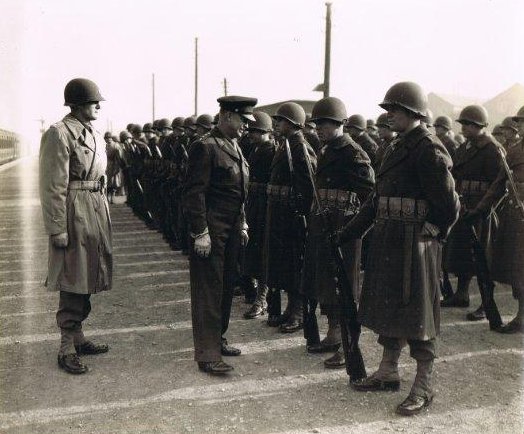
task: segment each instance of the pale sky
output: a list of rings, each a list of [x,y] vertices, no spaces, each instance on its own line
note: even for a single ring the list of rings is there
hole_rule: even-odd
[[[290,99],[319,99],[323,94],[311,90],[323,80],[325,0],[118,0],[0,0],[3,24],[0,28],[0,59],[2,67],[0,78],[0,127],[38,138],[39,118],[44,117],[48,126],[68,112],[63,106],[63,87],[73,77],[87,77],[97,82],[105,99],[97,126],[103,132],[111,122],[116,133],[129,122],[144,123],[151,120],[151,75],[156,74],[156,117],[188,116],[193,113],[194,38],[199,37],[199,113],[217,113],[216,98],[223,94],[222,79],[227,76],[229,93],[258,97],[260,105]],[[360,113],[370,118],[382,112],[378,106],[389,86],[398,81],[411,80],[420,83],[426,91],[488,99],[517,82],[524,83],[524,0],[333,0],[331,94],[344,100],[350,114]]]

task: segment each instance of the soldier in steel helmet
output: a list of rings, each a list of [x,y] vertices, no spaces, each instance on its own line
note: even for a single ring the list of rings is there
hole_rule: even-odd
[[[396,133],[392,130],[387,117],[387,113],[383,113],[377,118],[376,125],[378,129],[378,133],[379,141],[377,142],[378,146],[376,157],[376,163],[377,171],[379,167],[380,168],[384,155],[389,146],[391,145],[396,137]]]
[[[316,157],[313,149],[306,141],[302,132],[306,118],[305,110],[298,103],[288,102],[279,106],[274,117],[278,133],[282,140],[273,160],[267,189],[268,199],[266,230],[266,239],[264,243],[264,258],[265,282],[271,290],[270,301],[270,310],[274,306],[273,302],[279,298],[280,290],[285,290],[288,296],[287,305],[283,314],[271,311],[268,320],[268,326],[279,327],[282,333],[290,333],[300,330],[303,326],[302,299],[300,293],[300,288],[305,236],[300,229],[299,220],[308,215],[312,205],[313,192],[304,150],[305,145],[313,167],[316,167]]]
[[[492,131],[492,135],[496,140],[499,143],[504,147],[505,147],[505,135],[503,130],[501,124],[498,124],[494,126]]]
[[[304,136],[306,140],[312,147],[316,154],[319,152],[322,146],[316,131],[316,124],[312,121],[310,113],[306,113],[306,120],[305,125],[303,130]]]
[[[462,210],[460,219],[451,231],[444,254],[444,266],[447,271],[454,274],[458,277],[457,289],[453,296],[441,302],[443,307],[469,307],[469,287],[475,268],[471,248],[471,235],[470,226],[474,224],[484,249],[489,263],[492,257],[492,243],[496,228],[495,223],[495,210],[486,209],[482,205],[482,200],[491,185],[495,180],[502,166],[502,159],[497,149],[500,145],[485,131],[488,124],[488,113],[484,107],[477,105],[471,105],[463,108],[457,121],[462,125],[462,132],[468,141],[457,149],[454,162],[453,173],[456,183],[456,189],[461,198]],[[468,320],[479,320],[484,318],[483,305],[467,315]]]
[[[365,118],[362,115],[356,114],[348,117],[344,129],[350,135],[353,140],[361,146],[368,155],[371,161],[373,169],[376,169],[376,154],[378,150],[378,145],[370,136],[366,131],[367,125]]]
[[[420,86],[411,82],[400,82],[390,88],[380,106],[386,110],[391,128],[399,134],[399,140],[389,147],[377,174],[375,190],[361,208],[359,212],[339,233],[339,243],[358,238],[373,225],[373,230],[360,301],[358,315],[362,325],[369,328],[379,335],[378,343],[383,346],[383,355],[378,370],[369,377],[352,383],[357,391],[400,390],[398,360],[403,346],[409,343],[410,355],[417,361],[417,373],[409,395],[396,409],[398,414],[409,416],[420,412],[431,404],[433,398],[432,375],[433,362],[436,355],[436,340],[439,333],[439,307],[440,242],[457,219],[460,205],[451,173],[452,161],[444,146],[422,124],[427,108],[427,98]]]
[[[511,193],[506,195],[507,190],[508,174],[503,168],[478,206],[482,209],[490,209],[497,206],[502,198],[502,204],[498,206],[499,214],[499,226],[493,241],[493,258],[491,272],[491,276],[494,281],[512,286],[513,297],[518,300],[518,310],[515,316],[509,323],[494,330],[504,334],[524,333],[524,204],[524,140],[514,141],[515,136],[520,132],[524,138],[524,107],[522,107],[514,117],[504,119],[502,126],[506,127],[510,142],[506,149],[507,153],[506,160],[517,194],[517,198]],[[514,131],[515,126],[519,131]]]
[[[175,117],[169,126],[166,122],[169,119],[164,119],[160,121],[159,125],[161,132],[161,137],[160,150],[162,154],[163,173],[163,177],[161,189],[161,194],[164,205],[165,212],[162,224],[164,237],[172,249],[176,250],[180,249],[178,230],[178,218],[180,202],[179,197],[179,179],[176,149],[178,145],[178,141],[184,133],[183,125],[184,121],[184,117]]]
[[[446,116],[440,116],[435,119],[434,125],[437,136],[445,147],[452,158],[454,158],[456,151],[460,145],[454,138],[454,134],[452,130],[452,121],[450,117]]]
[[[213,118],[211,115],[207,114],[203,114],[198,116],[195,122],[196,133],[195,131],[195,133],[197,138],[202,138],[204,135],[209,133],[213,127]]]
[[[183,209],[189,224],[191,240],[190,269],[192,322],[196,361],[200,370],[212,374],[225,374],[234,368],[222,360],[222,356],[240,356],[240,350],[229,345],[225,337],[229,322],[233,293],[233,272],[238,262],[239,246],[247,244],[248,238],[244,207],[249,176],[247,164],[237,143],[245,128],[248,120],[254,120],[252,112],[257,102],[255,98],[229,96],[219,98],[220,114],[218,125],[208,134],[192,143],[189,153],[187,177],[183,190]]]
[[[500,127],[502,132],[504,136],[503,146],[506,151],[514,146],[521,141],[521,137],[519,134],[519,126],[517,122],[511,117],[506,117],[503,121]]]
[[[319,137],[323,146],[318,155],[315,183],[319,196],[320,206],[327,212],[334,230],[339,229],[354,216],[359,207],[373,190],[374,174],[369,157],[363,149],[351,139],[349,135],[343,132],[343,126],[347,116],[345,105],[339,98],[327,97],[318,101],[313,107],[312,118],[316,125]],[[341,345],[340,308],[336,293],[336,266],[326,234],[324,220],[315,208],[309,217],[304,270],[304,293],[310,298],[319,301],[321,314],[326,315],[328,320],[327,336],[317,345],[308,346],[307,351],[311,353],[335,352],[335,354],[324,362],[326,368],[340,368],[346,366],[343,352],[338,350]],[[354,298],[358,299],[360,284],[360,267],[361,239],[354,239],[343,247],[343,255],[346,261],[346,273],[354,290]]]
[[[378,126],[375,121],[374,119],[367,119],[366,124],[366,131],[368,134],[372,139],[374,141],[379,145],[380,137],[378,133]]]
[[[108,351],[108,346],[87,340],[83,333],[82,324],[91,311],[90,295],[111,289],[112,283],[112,247],[109,209],[105,193],[105,174],[107,161],[103,139],[93,127],[92,122],[97,119],[101,101],[105,101],[96,84],[89,79],[77,78],[69,81],[64,90],[65,104],[72,112],[50,127],[42,137],[40,149],[39,168],[40,197],[46,231],[49,235],[49,250],[48,273],[46,284],[49,290],[60,292],[59,305],[56,317],[61,334],[61,341],[58,356],[58,366],[70,374],[84,374],[88,368],[77,356],[88,354],[100,354]]]
[[[121,190],[123,186],[122,174],[123,156],[122,152],[118,143],[113,141],[112,133],[108,131],[104,135],[104,139],[106,143],[107,167],[106,171],[107,179],[107,190],[109,201],[112,204],[114,196],[119,191],[121,195]]]
[[[246,203],[246,218],[249,228],[248,232],[250,241],[245,249],[242,264],[242,274],[244,278],[250,279],[249,285],[255,289],[255,299],[249,310],[244,313],[244,318],[251,319],[258,317],[266,313],[268,288],[264,280],[264,274],[262,256],[266,221],[267,195],[267,184],[269,180],[271,165],[276,152],[276,144],[272,136],[272,119],[267,113],[256,110],[253,114],[255,120],[248,123],[248,136],[250,144],[253,148],[247,160],[250,168],[249,191]],[[245,294],[250,295],[249,291]]]

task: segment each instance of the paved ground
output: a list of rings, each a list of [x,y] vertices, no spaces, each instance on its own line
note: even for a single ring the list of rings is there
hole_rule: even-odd
[[[464,320],[466,309],[444,310],[442,337],[435,378],[437,397],[430,411],[409,420],[394,415],[394,408],[408,393],[415,367],[406,353],[402,357],[402,388],[400,393],[362,394],[349,390],[344,371],[326,371],[322,364],[323,357],[307,355],[301,335],[283,335],[265,326],[263,320],[244,321],[241,315],[246,307],[238,297],[234,303],[229,340],[243,349],[243,356],[229,360],[235,367],[234,374],[226,378],[216,378],[198,372],[192,358],[188,271],[187,259],[168,248],[158,233],[150,231],[122,204],[112,206],[116,277],[113,291],[93,297],[93,312],[84,327],[96,341],[109,343],[111,350],[108,354],[84,358],[91,370],[86,375],[74,377],[59,371],[56,365],[58,338],[54,316],[58,295],[46,292],[42,284],[46,277],[47,239],[43,230],[37,191],[37,165],[33,159],[0,170],[0,433],[103,433],[125,432],[162,433],[241,432],[288,433],[311,432],[329,433],[350,432],[512,433],[523,432],[522,335],[503,336],[490,332],[486,322],[470,323]],[[365,331],[362,336],[362,349],[370,373],[380,360],[380,350],[372,333]],[[505,320],[512,318],[516,307],[508,287],[497,287],[497,300]],[[327,325],[321,321],[322,333]]]

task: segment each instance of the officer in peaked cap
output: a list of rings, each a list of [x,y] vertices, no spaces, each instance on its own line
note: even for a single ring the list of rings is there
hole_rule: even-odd
[[[201,371],[213,374],[225,374],[234,368],[223,361],[222,356],[240,356],[240,349],[229,346],[224,336],[228,328],[233,294],[234,272],[238,262],[238,254],[241,243],[246,246],[248,239],[244,208],[249,176],[247,164],[237,142],[247,126],[248,120],[254,120],[253,111],[258,99],[238,96],[226,96],[218,99],[220,110],[218,124],[207,134],[193,142],[189,151],[187,176],[182,195],[183,209],[188,221],[191,238],[190,259],[191,303],[195,358]]]

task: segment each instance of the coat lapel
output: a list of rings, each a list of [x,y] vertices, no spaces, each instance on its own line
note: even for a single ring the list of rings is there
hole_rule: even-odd
[[[430,135],[429,131],[422,125],[415,128],[409,132],[396,143],[393,148],[390,148],[390,152],[386,153],[384,160],[377,174],[380,175],[390,170],[402,162],[406,158],[409,156],[410,152],[418,143],[422,139]]]

